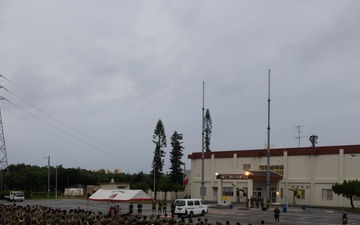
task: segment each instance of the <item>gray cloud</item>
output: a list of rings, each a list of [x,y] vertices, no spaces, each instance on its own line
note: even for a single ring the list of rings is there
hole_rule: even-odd
[[[213,150],[223,150],[263,148],[266,141],[267,113],[267,71],[271,68],[271,142],[277,147],[297,147],[295,125],[302,125],[302,136],[319,135],[319,145],[357,144],[357,126],[359,122],[358,60],[360,53],[358,42],[360,34],[357,24],[359,3],[355,1],[340,2],[336,1],[251,1],[180,1],[106,1],[79,1],[25,2],[1,1],[0,6],[0,71],[10,82],[3,79],[0,83],[10,91],[1,90],[1,94],[17,106],[5,102],[1,103],[9,163],[23,163],[45,165],[46,161],[42,156],[51,155],[54,164],[62,164],[67,167],[98,168],[120,168],[129,172],[150,171],[154,147],[152,141],[153,132],[158,119],[163,119],[168,139],[175,130],[184,134],[185,155],[195,151],[201,151],[201,128],[202,82],[205,81],[205,107],[210,109],[214,126],[211,146]],[[302,140],[303,147],[311,144],[305,136]],[[51,115],[43,114],[35,106]],[[30,105],[20,99],[28,101]]]

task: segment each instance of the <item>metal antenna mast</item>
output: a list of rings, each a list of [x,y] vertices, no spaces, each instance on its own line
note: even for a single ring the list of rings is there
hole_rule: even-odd
[[[3,125],[1,113],[1,107],[0,110],[0,155],[0,163],[1,173],[3,169],[6,168],[8,172],[8,164],[6,148],[5,141]],[[8,101],[5,98],[1,97],[0,98],[0,102],[1,100],[5,100]]]
[[[299,125],[297,126],[295,126],[296,131],[297,129],[298,136],[294,138],[294,139],[298,141],[298,146],[300,149],[301,145],[300,147],[301,143],[301,138],[307,137],[305,136],[301,136],[302,130],[301,132],[301,128],[304,126]]]

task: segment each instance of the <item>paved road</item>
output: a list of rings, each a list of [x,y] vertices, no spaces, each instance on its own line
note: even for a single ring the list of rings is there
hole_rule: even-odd
[[[247,225],[250,223],[254,225],[260,224],[260,220],[265,220],[266,224],[274,224],[273,214],[272,210],[268,211],[263,211],[256,209],[244,209],[246,208],[236,206],[232,209],[224,207],[218,207],[214,205],[209,205],[209,212],[206,216],[211,224],[214,225],[218,221],[225,225],[225,221],[229,221],[231,225],[235,225],[237,221],[243,225]],[[338,210],[315,208],[308,208],[302,211],[300,207],[298,208],[288,208],[287,212],[281,212],[280,219],[281,224],[288,225],[320,224],[333,225],[341,225],[341,220],[342,212]],[[21,203],[15,203],[19,205],[41,205],[69,210],[70,209],[79,208],[96,212],[107,212],[108,208],[111,204],[104,202],[96,202],[84,200],[72,199],[61,200],[43,200],[39,201],[31,200],[27,200]],[[349,211],[348,216],[348,224],[360,224],[360,214],[350,213]],[[143,215],[151,215],[151,204],[144,204]],[[122,213],[128,212],[128,203],[121,203],[119,204],[122,209]],[[198,218],[203,219],[203,217],[194,217],[194,225],[198,219]],[[6,202],[0,202],[4,204],[13,204]],[[136,213],[136,203],[134,209]]]
[[[281,212],[280,217],[280,224],[293,225],[316,224],[338,225],[342,224],[341,220],[342,212],[338,210],[325,209],[317,208],[308,208],[305,210],[301,210],[301,208],[289,208],[287,212]],[[260,220],[265,220],[266,224],[274,224],[273,210],[267,211],[263,211],[255,209],[251,210],[247,210],[242,208],[235,208],[233,209],[225,209],[211,208],[209,214],[216,214],[219,218],[223,218],[218,221],[224,221],[229,220],[230,224],[234,225],[239,221],[242,225],[255,224],[260,224]],[[360,224],[360,214],[348,213],[348,224]]]

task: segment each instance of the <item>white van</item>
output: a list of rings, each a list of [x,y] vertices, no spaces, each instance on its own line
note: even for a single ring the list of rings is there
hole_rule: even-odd
[[[24,192],[20,191],[11,191],[8,199],[10,201],[22,201],[20,202],[24,201],[25,197],[25,196]]]
[[[195,215],[199,215],[204,216],[208,211],[208,207],[205,201],[201,199],[176,199],[174,203],[175,203],[175,215],[177,215],[179,217],[183,216],[187,216],[191,217]]]

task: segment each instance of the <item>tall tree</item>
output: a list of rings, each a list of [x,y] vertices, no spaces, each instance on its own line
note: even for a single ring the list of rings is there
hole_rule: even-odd
[[[342,184],[338,183],[335,183],[332,187],[333,192],[338,195],[343,195],[341,196],[345,197],[350,200],[351,207],[354,209],[353,197],[354,195],[359,196],[360,196],[360,181],[358,180],[351,180],[347,181],[345,180]]]
[[[162,176],[159,183],[159,190],[163,192],[164,192],[165,199],[164,199],[166,202],[167,193],[173,190],[173,183],[171,182],[168,174],[167,174],[163,176]]]
[[[131,177],[131,183],[130,188],[133,189],[141,189],[145,192],[147,193],[150,188],[151,180],[154,178],[149,175],[151,174],[146,174],[141,171],[137,174],[133,174]]]
[[[176,130],[172,135],[171,139],[171,143],[172,149],[170,153],[170,172],[169,177],[170,175],[170,181],[174,183],[175,184],[182,184],[183,180],[183,172],[182,166],[185,164],[180,160],[182,160],[184,147],[182,145],[183,134],[178,134]]]
[[[206,152],[210,152],[211,151],[210,148],[211,137],[212,129],[212,120],[209,109],[206,109],[206,112],[204,118],[204,130],[205,138],[204,136],[205,142],[205,148]]]
[[[154,199],[156,200],[156,180],[159,181],[163,175],[163,169],[164,163],[165,151],[162,149],[167,146],[166,135],[163,123],[162,122],[160,118],[155,128],[153,138],[153,142],[155,145],[154,155],[152,165],[152,169],[153,169],[151,174],[153,175],[154,179],[153,181],[155,184],[151,185],[153,186],[153,189],[155,185],[154,195]]]
[[[316,147],[315,146],[318,142],[317,143],[318,136],[316,135],[311,135],[309,138],[310,143],[311,141],[312,147]]]

